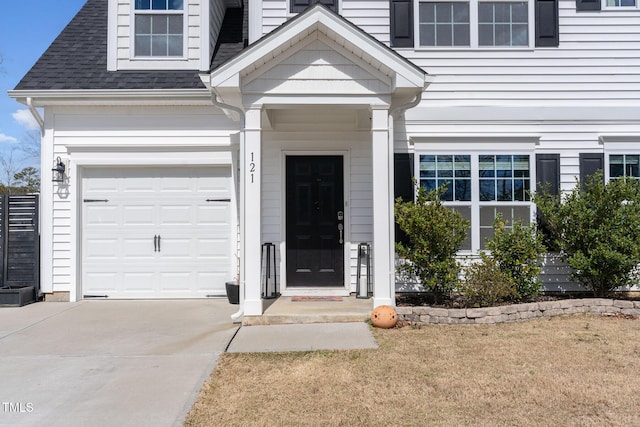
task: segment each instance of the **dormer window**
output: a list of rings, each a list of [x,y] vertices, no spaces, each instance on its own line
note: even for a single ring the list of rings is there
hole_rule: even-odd
[[[134,53],[135,57],[184,57],[184,26],[185,22],[184,13],[184,0],[135,0],[135,42]]]

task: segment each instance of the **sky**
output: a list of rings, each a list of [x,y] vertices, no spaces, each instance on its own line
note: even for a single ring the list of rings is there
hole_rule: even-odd
[[[0,155],[9,152],[11,148],[25,139],[28,133],[38,129],[37,124],[26,107],[8,96],[7,91],[12,90],[84,4],[87,0],[22,0],[16,1],[2,0],[2,8],[0,19],[0,67]]]

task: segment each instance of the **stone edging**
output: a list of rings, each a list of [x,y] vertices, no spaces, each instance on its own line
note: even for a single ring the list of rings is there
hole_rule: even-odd
[[[516,304],[492,307],[451,309],[422,306],[400,306],[396,307],[399,322],[408,322],[416,324],[495,324],[509,322],[516,322],[536,318],[569,315],[583,313],[601,315],[614,315],[619,313],[623,315],[640,316],[640,301],[619,300],[599,298],[586,298],[584,299],[574,299]]]

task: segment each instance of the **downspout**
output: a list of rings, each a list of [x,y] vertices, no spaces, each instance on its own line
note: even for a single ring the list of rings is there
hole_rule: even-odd
[[[244,141],[245,133],[245,113],[241,108],[231,105],[219,101],[217,95],[213,89],[211,91],[211,97],[213,105],[223,110],[229,110],[239,114],[240,131],[239,140],[240,152],[238,162],[240,163],[244,157],[245,145]],[[244,311],[245,289],[244,275],[245,259],[245,245],[241,238],[240,247],[240,262],[241,268],[239,280],[239,308],[237,312],[231,315],[231,318],[234,323],[239,323]],[[245,189],[245,185],[243,173],[240,173],[240,223],[240,234],[244,239],[245,233],[245,203],[244,199]]]
[[[403,111],[416,107],[422,100],[422,94],[431,82],[426,80],[421,91],[408,103],[396,106],[389,110],[389,141],[388,148],[389,152],[388,157],[388,177],[389,183],[394,183],[395,179],[393,172],[394,170],[394,134],[395,130],[394,115]],[[389,277],[391,289],[390,296],[392,301],[395,301],[395,249],[393,246],[390,251],[390,263],[391,269],[389,272]],[[395,223],[394,198],[394,185],[389,185],[389,200],[393,201],[389,205],[389,217],[394,225]],[[394,245],[395,239],[395,228],[392,224],[389,229],[389,242]]]
[[[41,136],[44,136],[45,130],[45,125],[44,120],[36,109],[34,105],[33,104],[33,100],[31,97],[27,97],[26,100],[29,110],[34,118],[38,124],[40,128],[41,134]]]

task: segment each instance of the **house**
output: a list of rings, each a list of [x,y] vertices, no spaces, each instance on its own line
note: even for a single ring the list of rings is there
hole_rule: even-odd
[[[204,298],[224,293],[224,283],[240,275],[242,297],[241,316],[262,315],[262,244],[274,243],[280,294],[345,296],[355,291],[358,244],[371,244],[373,306],[395,303],[393,199],[411,195],[413,178],[429,188],[446,181],[451,183],[446,202],[472,221],[463,254],[480,250],[498,212],[508,219],[533,220],[535,213],[527,192],[541,182],[558,191],[572,189],[576,180],[603,168],[606,178],[640,175],[640,11],[637,0],[452,0],[323,0],[318,4],[303,0],[90,0],[9,95],[28,106],[42,125],[41,276],[47,298],[75,301],[87,298]],[[548,281],[550,287],[569,286],[556,277]]]

